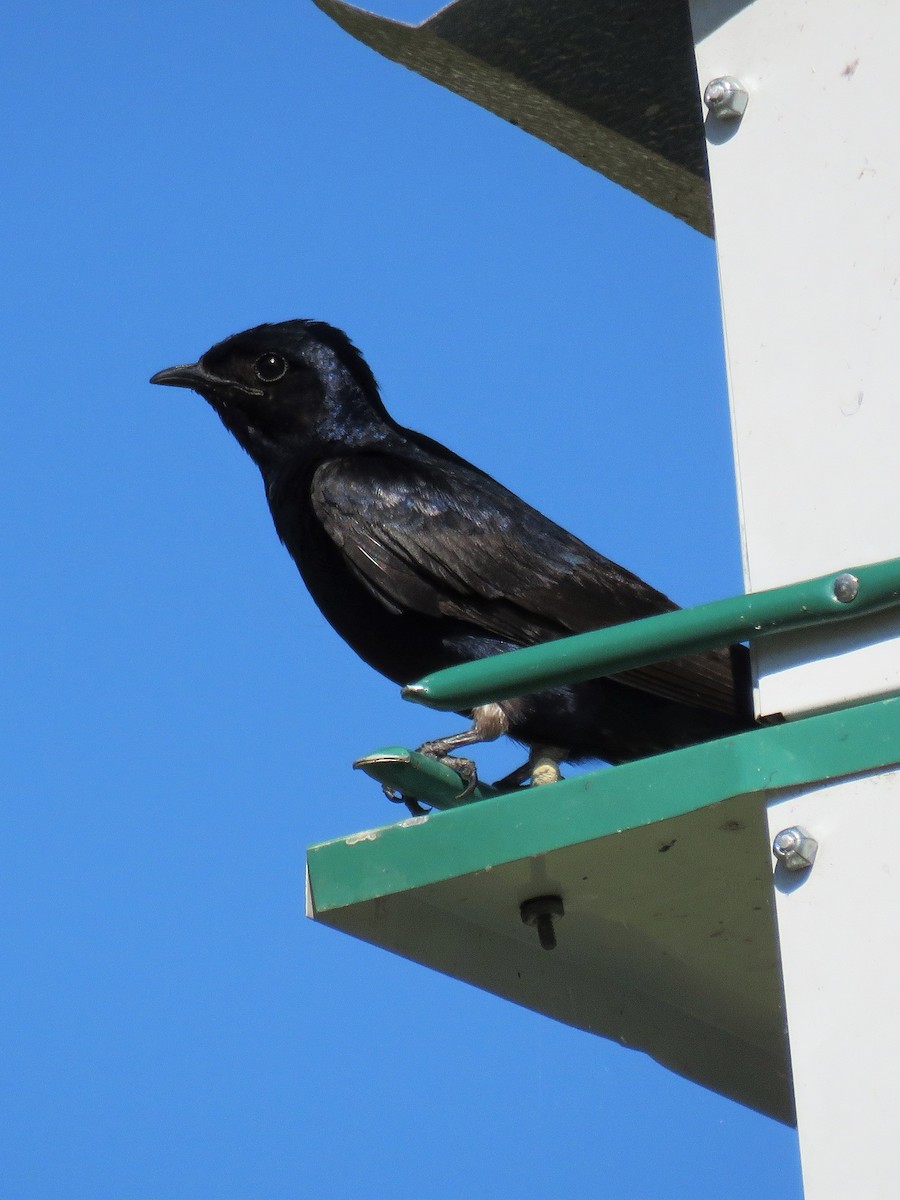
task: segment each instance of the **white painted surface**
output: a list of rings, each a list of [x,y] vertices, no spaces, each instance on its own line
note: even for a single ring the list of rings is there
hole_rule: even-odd
[[[900,140],[897,135],[896,66],[900,42],[900,6],[892,0],[752,0],[691,0],[701,94],[708,80],[723,74],[740,78],[750,95],[747,111],[738,123],[706,121],[744,547],[746,589],[757,590],[900,555],[900,486],[895,461],[900,445]],[[758,711],[796,715],[831,708],[858,698],[900,692],[900,617],[887,615],[838,631],[799,634],[761,644],[756,656]]]
[[[806,1200],[895,1200],[900,1194],[900,1152],[896,1116],[900,1105],[900,901],[900,772],[894,771],[841,782],[774,803],[768,812],[771,836],[790,825],[803,825],[819,842],[817,858],[811,869],[794,877],[779,867],[776,873],[776,900]]]
[[[900,555],[897,449],[900,444],[900,149],[893,98],[900,37],[900,4],[886,0],[690,0],[701,94],[711,78],[737,76],[750,94],[745,115],[734,124],[706,120],[747,590],[759,590]],[[894,1129],[900,1104],[900,879],[900,773],[896,769],[807,791],[771,804],[770,836],[793,824],[803,825],[820,843],[814,867],[798,876],[776,872],[776,904],[806,1200],[893,1200],[900,1195],[900,1142]],[[762,643],[755,650],[757,711],[796,716],[900,691],[900,617],[887,613],[842,628],[806,632]]]

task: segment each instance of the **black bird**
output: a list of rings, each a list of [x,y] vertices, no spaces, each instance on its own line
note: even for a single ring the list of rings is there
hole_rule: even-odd
[[[371,369],[343,331],[318,321],[294,320],[255,327],[216,344],[195,363],[159,371],[150,382],[191,388],[205,398],[260,469],[275,527],[323,615],[363,660],[399,685],[408,683],[436,670],[500,652],[675,609],[676,604],[539,513],[488,475],[431,438],[398,425],[385,410]],[[529,762],[503,782],[523,783],[540,760],[543,778],[558,776],[558,762],[600,759],[613,764],[714,738],[751,726],[745,647],[738,646],[622,673],[616,677],[556,688],[474,709],[472,729],[427,743],[420,749],[436,757],[506,733],[529,748]]]

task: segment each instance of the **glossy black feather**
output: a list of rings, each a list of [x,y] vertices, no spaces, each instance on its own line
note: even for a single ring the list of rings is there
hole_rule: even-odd
[[[487,655],[674,609],[673,602],[536,511],[485,473],[430,438],[398,426],[384,409],[371,371],[343,332],[318,322],[295,321],[248,330],[212,348],[196,365],[160,373],[155,380],[196,388],[260,466],[275,526],[325,617],[362,658],[396,682],[405,683],[440,668]],[[616,762],[742,729],[750,723],[743,647],[734,647],[505,703],[513,736],[527,744],[561,747],[572,760],[594,757]]]

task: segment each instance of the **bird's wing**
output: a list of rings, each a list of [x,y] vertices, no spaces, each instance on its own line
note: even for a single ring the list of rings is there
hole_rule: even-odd
[[[514,643],[529,645],[678,608],[667,597],[581,542],[487,476],[456,461],[414,461],[397,455],[368,453],[329,460],[318,467],[312,482],[312,503],[317,516],[357,576],[389,610],[458,618]],[[734,686],[727,650],[643,668],[615,676],[624,683],[681,702],[727,711],[735,709]]]

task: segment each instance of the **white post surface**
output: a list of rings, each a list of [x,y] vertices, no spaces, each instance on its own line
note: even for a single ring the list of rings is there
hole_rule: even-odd
[[[897,1113],[900,1108],[900,957],[896,940],[900,922],[900,775],[895,771],[841,782],[773,804],[768,812],[772,838],[783,828],[800,825],[818,841],[816,860],[809,870],[793,874],[779,866],[775,874],[777,912],[806,1200],[895,1200],[900,1194],[900,1140],[897,1133]]]
[[[690,0],[701,93],[716,76],[737,77],[750,95],[744,116],[735,122],[709,116],[707,134],[744,547],[746,590],[758,590],[900,555],[896,456],[900,445],[900,140],[897,135],[895,84],[900,39],[900,6],[892,0]],[[900,617],[878,616],[852,627],[767,640],[756,653],[758,711],[798,716],[876,694],[900,691]]]
[[[897,453],[900,446],[900,152],[894,96],[900,38],[900,6],[892,0],[690,0],[701,95],[713,79],[737,79],[749,97],[742,117],[706,119],[747,590],[760,590],[900,555]],[[900,842],[900,771],[885,771],[812,789],[771,805],[770,834],[800,824],[819,842],[814,866],[792,876],[780,865],[775,875],[776,902],[806,1200],[892,1200],[900,1195],[900,1148],[895,1123],[900,1104],[900,882],[894,862]],[[900,692],[900,617],[886,613],[851,625],[769,639],[754,650],[757,710],[794,717]]]

